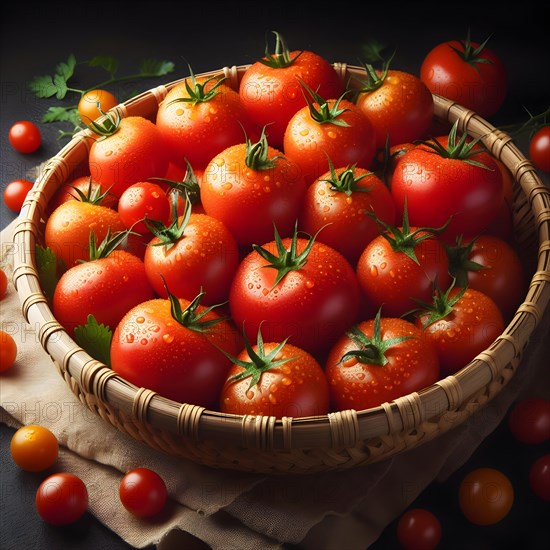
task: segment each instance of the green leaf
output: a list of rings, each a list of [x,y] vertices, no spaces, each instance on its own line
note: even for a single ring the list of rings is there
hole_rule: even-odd
[[[117,59],[111,56],[95,56],[87,63],[91,67],[98,67],[102,68],[109,73],[113,78],[118,69],[119,63]]]
[[[37,97],[42,98],[48,98],[54,96],[57,92],[57,88],[53,82],[52,77],[48,75],[38,76],[33,78],[29,84],[30,89]]]
[[[74,107],[49,107],[45,114],[43,116],[41,120],[43,123],[64,122],[70,122],[76,125],[81,123],[80,118],[78,114],[78,110]]]
[[[110,348],[112,337],[112,331],[108,326],[98,323],[92,314],[88,315],[86,325],[78,325],[74,330],[76,342],[93,358],[110,367]]]
[[[368,63],[375,63],[380,62],[384,60],[382,53],[385,50],[387,46],[381,42],[376,39],[372,38],[362,44],[361,48],[362,52],[362,56],[366,61]]]
[[[35,249],[38,274],[43,291],[50,302],[52,301],[55,288],[59,279],[58,272],[59,274],[60,263],[53,251],[48,247],[44,247],[40,245],[36,245]]]
[[[161,61],[153,59],[144,59],[140,67],[140,73],[144,76],[163,76],[168,74],[174,71],[175,66],[173,62],[164,60]]]
[[[74,55],[70,54],[67,62],[60,62],[56,67],[56,75],[63,79],[66,82],[73,76],[76,65],[76,59]]]

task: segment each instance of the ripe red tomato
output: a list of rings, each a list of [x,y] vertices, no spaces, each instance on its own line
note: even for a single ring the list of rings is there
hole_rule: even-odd
[[[448,291],[438,295],[437,304],[433,309],[421,310],[416,319],[417,325],[423,329],[427,336],[435,345],[439,358],[442,375],[448,375],[453,374],[465,366],[479,353],[489,347],[493,342],[504,330],[504,324],[502,314],[493,300],[483,293],[469,288],[463,289],[453,288]]]
[[[19,121],[12,125],[9,131],[9,140],[12,147],[17,151],[21,153],[27,154],[35,152],[41,146],[41,134],[39,128],[33,123],[31,121],[23,120],[24,121]]]
[[[324,371],[314,357],[302,349],[287,343],[264,343],[260,336],[258,343],[249,349],[245,349],[236,357],[237,361],[232,366],[221,392],[220,405],[221,411],[226,413],[274,416],[281,419],[283,416],[298,417],[322,415],[329,413],[329,393],[327,380]]]
[[[333,247],[344,255],[352,265],[356,264],[359,257],[368,243],[379,234],[378,224],[366,212],[373,212],[381,220],[391,225],[395,223],[395,205],[389,190],[378,176],[364,168],[352,166],[333,169],[320,176],[308,187],[302,207],[300,218],[301,227],[306,232],[313,235],[323,228],[318,235],[318,240]]]
[[[115,250],[106,257],[78,264],[70,268],[62,275],[55,288],[53,300],[53,309],[55,317],[72,336],[75,326],[85,325],[89,314],[93,315],[98,323],[114,329],[127,311],[137,304],[153,298],[154,293],[146,274],[143,262],[135,256],[123,250]]]
[[[72,200],[82,200],[78,191],[84,194],[86,201],[103,206],[116,209],[117,203],[117,198],[106,189],[102,188],[100,184],[92,180],[90,175],[77,177],[59,187],[52,198],[48,203],[47,208],[47,212],[48,216],[59,206],[63,203]]]
[[[95,140],[91,145],[88,158],[90,174],[94,180],[117,197],[121,196],[122,192],[133,183],[147,180],[152,177],[162,177],[166,172],[168,165],[168,157],[164,141],[160,132],[156,125],[146,118],[139,116],[131,116],[118,120],[111,114],[111,121],[102,137]]]
[[[419,306],[415,300],[431,301],[434,285],[437,281],[441,285],[449,285],[451,281],[446,250],[439,238],[429,231],[423,231],[407,225],[401,228],[393,228],[394,236],[391,231],[380,234],[367,245],[358,260],[356,269],[357,277],[368,305],[375,311],[383,305],[385,316],[398,317]],[[390,241],[395,241],[395,245]]]
[[[244,142],[244,129],[249,130],[250,126],[238,93],[225,83],[222,76],[196,78],[193,75],[183,82],[176,85],[170,90],[159,106],[156,118],[156,125],[170,154],[170,159],[173,163],[185,166],[184,158],[196,169],[204,168],[213,157],[229,146]]]
[[[204,171],[201,186],[201,202],[206,213],[222,221],[231,232],[240,245],[261,244],[272,239],[274,224],[282,235],[290,235],[298,217],[306,186],[298,165],[279,151],[269,146],[263,133],[258,142],[234,145],[224,150],[213,158]]]
[[[146,273],[151,285],[159,296],[167,297],[166,284],[171,293],[177,296],[191,300],[201,291],[205,292],[203,303],[211,305],[223,302],[227,300],[232,279],[239,263],[239,249],[234,237],[222,221],[206,214],[197,214],[191,213],[188,220],[185,215],[178,218],[173,226],[179,229],[174,231],[174,235],[154,236],[145,250],[144,261]]]
[[[17,179],[8,183],[4,190],[3,196],[4,202],[8,209],[16,213],[19,213],[28,194],[34,186],[33,182],[25,179]]]
[[[284,137],[284,153],[300,167],[306,183],[310,184],[329,169],[329,157],[335,167],[355,165],[368,168],[373,161],[376,150],[376,137],[371,122],[357,105],[345,99],[325,99],[313,93],[313,103],[299,109],[289,121]]]
[[[8,278],[4,270],[0,268],[0,299],[2,299],[6,293],[8,285]]]
[[[129,382],[141,387],[146,387],[169,399],[182,403],[194,404],[213,409],[218,407],[221,387],[225,381],[231,362],[219,348],[235,356],[241,345],[237,332],[226,320],[222,320],[214,310],[206,311],[206,307],[199,304],[197,298],[193,302],[183,299],[174,299],[178,312],[174,317],[171,310],[171,300],[160,298],[143,302],[130,310],[120,322],[113,334],[111,349],[111,368]],[[212,321],[217,323],[208,326]]]
[[[397,539],[404,550],[434,550],[438,545],[441,539],[442,533],[441,524],[438,518],[429,510],[420,508],[413,508],[408,510],[399,518],[397,526]]]
[[[252,64],[242,76],[239,89],[239,93],[244,106],[252,121],[260,128],[267,126],[268,141],[273,147],[282,148],[286,128],[293,115],[306,104],[298,78],[302,79],[309,87],[315,90],[323,97],[332,99],[340,97],[344,91],[343,86],[333,66],[321,56],[309,50],[289,51],[279,33],[275,32],[276,38],[275,54],[268,53],[266,46],[266,56]]]
[[[148,227],[142,220],[146,218],[160,221],[166,224],[170,218],[170,202],[165,192],[161,186],[155,183],[147,182],[138,182],[128,187],[121,195],[118,204],[118,211],[121,219],[127,228],[139,233],[149,233]]]
[[[495,114],[503,104],[508,91],[508,81],[505,67],[500,57],[486,46],[487,40],[483,43],[471,42],[469,35],[465,41],[453,40],[444,42],[436,46],[425,56],[420,69],[420,78],[425,83],[432,93],[448,98],[486,118]]]
[[[541,456],[532,463],[529,472],[529,483],[532,490],[537,496],[546,501],[550,501],[550,454],[546,454]]]
[[[93,229],[97,243],[101,243],[109,231],[113,234],[126,229],[117,211],[105,206],[77,200],[71,200],[60,205],[47,219],[45,229],[45,243],[64,264],[68,268],[78,264],[80,260],[89,260],[89,241],[90,233]]]
[[[535,166],[540,170],[546,172],[550,172],[550,125],[548,126],[544,126],[537,130],[530,139],[529,146],[529,157]]]
[[[95,89],[86,92],[82,95],[77,107],[78,112],[83,123],[88,124],[93,121],[102,116],[102,112],[105,113],[119,104],[118,100],[114,94],[104,89]]]
[[[410,322],[400,318],[377,317],[364,321],[345,333],[330,350],[325,367],[330,389],[332,405],[337,410],[355,409],[361,410],[373,407],[433,384],[439,379],[439,362],[435,347],[424,335],[423,331]]]
[[[508,424],[510,431],[515,438],[522,443],[533,445],[544,443],[550,439],[550,400],[536,396],[530,396],[515,403],[508,416]]]
[[[464,243],[448,249],[450,256],[450,271],[457,281],[457,285],[461,287],[468,286],[472,289],[480,291],[494,300],[501,310],[505,321],[509,321],[521,303],[527,291],[526,277],[521,259],[515,249],[503,239],[494,235],[483,234],[468,243]]]
[[[478,525],[492,525],[497,523],[507,516],[511,509],[514,501],[514,490],[509,478],[500,471],[493,468],[478,468],[470,472],[462,479],[459,489],[459,506],[465,517],[472,523]]]
[[[289,343],[315,354],[327,349],[355,319],[358,312],[359,288],[353,268],[343,256],[331,247],[319,242],[296,237],[280,239],[276,233],[276,239],[261,247],[267,252],[267,258],[262,256],[260,248],[256,246],[241,262],[232,283],[229,300],[232,316],[237,326],[243,326],[249,340],[255,338],[260,326],[267,342],[281,342],[289,337]]]
[[[13,336],[4,330],[0,330],[0,373],[12,368],[17,358],[18,348]]]
[[[12,437],[10,444],[10,453],[15,463],[23,470],[33,472],[39,472],[51,467],[56,462],[58,455],[58,442],[56,436],[46,427],[39,425],[26,425],[18,429]]]
[[[154,471],[148,468],[142,467],[138,467],[126,473],[122,479],[119,486],[119,497],[124,507],[132,514],[141,518],[150,518],[159,514],[164,508],[167,498],[167,487],[162,477]]]
[[[390,147],[424,138],[433,121],[434,107],[432,95],[428,88],[417,76],[407,72],[388,69],[381,71],[375,71],[371,66],[366,65],[366,79],[360,83],[359,92],[355,102],[367,116],[373,127],[376,135],[376,146],[378,150],[384,148],[388,138]]]
[[[473,146],[468,152],[469,146],[464,141],[463,154],[458,152],[459,140],[454,132],[456,125],[449,135],[440,137],[430,143],[436,147],[421,145],[403,155],[393,173],[391,181],[391,190],[398,209],[398,216],[403,213],[406,202],[410,224],[419,227],[441,227],[451,219],[442,236],[446,242],[453,244],[460,235],[466,238],[477,236],[495,218],[502,204],[504,191],[501,172],[491,155],[478,147]],[[472,163],[481,163],[484,167]]]
[[[74,474],[63,472],[53,474],[45,479],[40,485],[37,491],[35,500],[38,513],[44,521],[52,525],[59,526],[72,524],[82,517],[88,508],[88,491],[83,481]]]

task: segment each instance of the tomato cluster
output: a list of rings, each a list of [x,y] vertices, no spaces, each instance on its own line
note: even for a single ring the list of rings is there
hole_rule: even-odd
[[[232,89],[221,75],[189,77],[169,90],[152,120],[135,115],[121,119],[112,113],[89,125],[97,135],[90,145],[89,174],[58,190],[45,227],[45,243],[63,263],[53,297],[54,316],[72,333],[92,316],[112,331],[108,361],[113,369],[129,381],[169,398],[231,413],[306,416],[347,408],[365,409],[418,390],[461,368],[496,338],[521,301],[526,281],[518,254],[509,242],[511,227],[496,235],[500,215],[511,216],[506,170],[475,140],[449,126],[448,134],[428,138],[435,105],[426,84],[412,74],[364,65],[364,76],[346,86],[328,61],[313,52],[289,50],[276,32],[276,49],[244,71],[238,90]]]

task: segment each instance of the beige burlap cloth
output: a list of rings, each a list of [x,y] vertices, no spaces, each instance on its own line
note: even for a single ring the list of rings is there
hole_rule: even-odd
[[[7,294],[0,302],[2,330],[14,335],[19,350],[16,365],[10,370],[0,375],[0,421],[11,426],[38,423],[48,427],[58,438],[61,448],[56,468],[74,473],[82,478],[88,487],[91,513],[129,544],[138,548],[153,544],[166,549],[170,531],[179,530],[194,535],[214,549],[279,549],[286,543],[301,543],[304,549],[364,550],[377,539],[384,528],[395,518],[432,482],[441,481],[467,461],[479,444],[502,420],[515,399],[527,394],[550,395],[548,379],[544,372],[550,352],[549,317],[547,311],[525,354],[520,368],[512,379],[494,399],[458,427],[428,443],[384,461],[356,469],[297,477],[270,477],[213,469],[162,454],[117,431],[81,404],[57,372],[51,360],[41,347],[38,338],[38,327],[29,326],[22,317],[17,293],[10,282]],[[123,473],[137,466],[151,467],[165,479],[171,499],[164,514],[152,522],[135,519],[121,505],[118,495],[118,486]],[[2,251],[1,265],[10,275],[13,246],[11,238],[13,223],[1,232]]]

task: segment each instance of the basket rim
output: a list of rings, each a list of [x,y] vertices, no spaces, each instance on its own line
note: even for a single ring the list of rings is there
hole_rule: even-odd
[[[369,409],[337,411],[314,417],[281,418],[230,414],[169,400],[150,390],[133,385],[93,358],[80,348],[56,320],[40,285],[36,266],[34,250],[41,220],[56,180],[58,185],[67,179],[70,169],[66,160],[73,155],[87,155],[91,130],[81,131],[47,163],[23,205],[13,231],[15,249],[13,281],[19,295],[23,315],[28,322],[38,323],[40,343],[56,363],[62,375],[75,381],[80,392],[155,428],[195,440],[212,440],[220,443],[269,450],[317,447],[330,448],[349,447],[364,441],[414,429],[421,423],[464,406],[478,391],[496,380],[507,365],[517,360],[528,343],[550,301],[550,193],[539,177],[532,163],[525,158],[510,136],[471,111],[441,96],[433,95],[436,117],[451,122],[458,121],[458,130],[479,138],[484,145],[511,170],[514,180],[527,197],[528,204],[535,217],[538,246],[538,262],[524,300],[503,332],[490,347],[457,372],[419,391]],[[158,104],[170,89],[186,79],[182,78],[149,90],[114,108],[123,116],[129,116],[145,101]],[[202,73],[198,76],[224,75],[235,89],[244,71],[251,65],[240,65]],[[335,62],[334,67],[343,79],[363,68]]]

